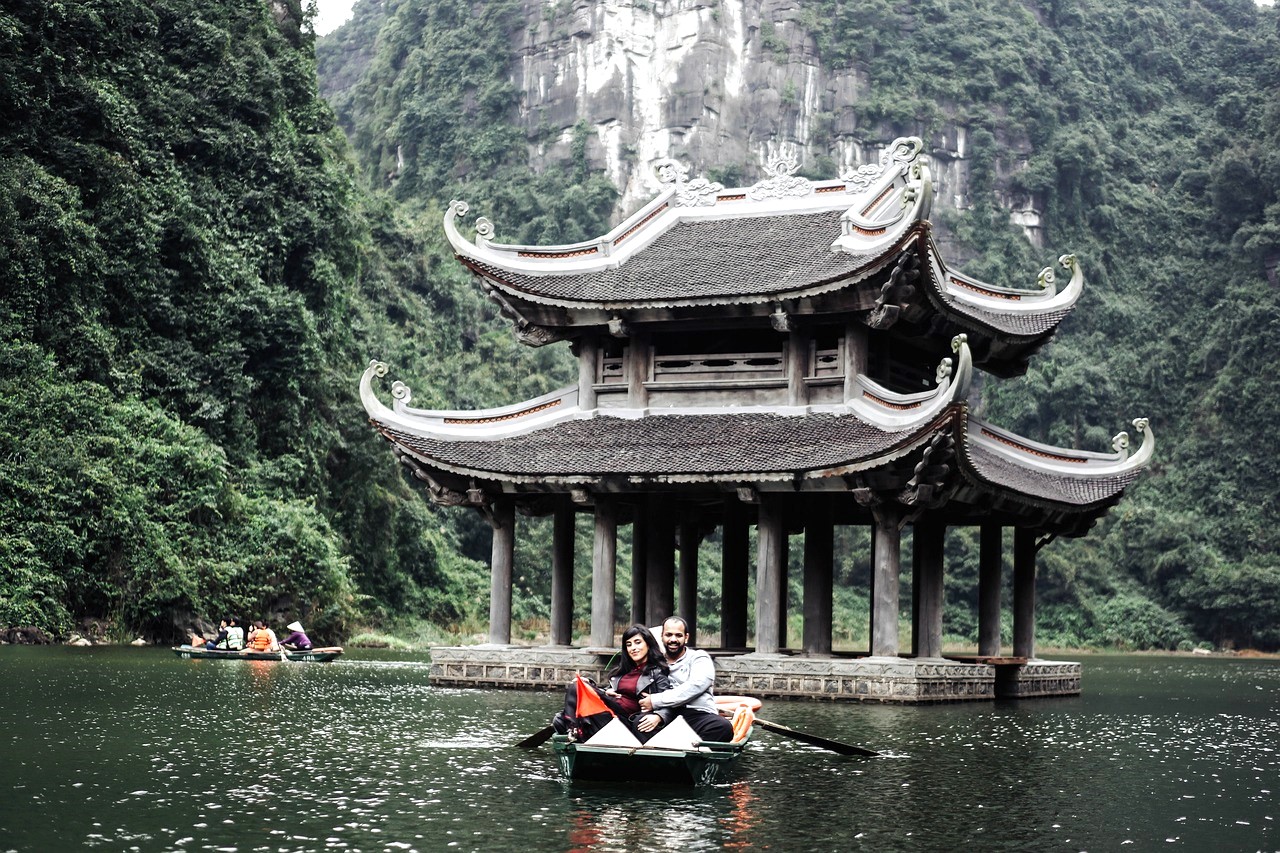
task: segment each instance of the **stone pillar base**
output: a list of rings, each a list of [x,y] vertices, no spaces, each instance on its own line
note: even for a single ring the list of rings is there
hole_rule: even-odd
[[[1081,680],[1082,666],[1077,662],[1067,662],[1040,660],[1031,660],[1019,666],[998,666],[994,693],[997,698],[1024,698],[1079,695],[1081,691]]]
[[[994,699],[995,668],[985,664],[969,664],[936,659],[917,659],[878,657],[848,659],[751,654],[717,659],[717,692],[725,694],[744,694],[762,697],[910,704],[981,700]]]
[[[450,647],[432,647],[429,677],[433,685],[451,687],[489,687],[540,690],[560,689],[572,680],[577,672],[599,681],[613,652],[602,654],[587,650],[561,647],[528,647],[485,644],[478,646]]]
[[[969,663],[942,659],[809,657],[781,654],[716,655],[716,692],[722,695],[750,695],[762,698],[774,698],[910,704],[1079,695],[1082,669],[1079,663],[1034,660],[1026,663]],[[560,691],[579,672],[600,681],[615,651],[611,649],[489,645],[431,648],[430,681],[436,686]]]

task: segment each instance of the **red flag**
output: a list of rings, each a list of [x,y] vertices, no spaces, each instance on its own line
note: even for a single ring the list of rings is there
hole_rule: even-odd
[[[576,717],[580,720],[602,713],[607,713],[611,716],[615,716],[611,708],[604,702],[596,691],[581,678],[580,674],[574,674],[577,684]]]

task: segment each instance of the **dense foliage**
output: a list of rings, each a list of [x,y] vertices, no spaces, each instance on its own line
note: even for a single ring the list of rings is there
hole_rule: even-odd
[[[487,527],[475,514],[431,508],[364,424],[354,384],[370,356],[388,361],[424,406],[492,406],[548,391],[575,376],[564,348],[524,349],[447,254],[438,220],[450,197],[472,200],[521,243],[578,240],[605,229],[617,192],[586,164],[587,127],[520,131],[509,71],[524,9],[512,0],[361,0],[354,21],[319,45],[319,70],[333,108],[317,95],[315,42],[300,0],[65,0],[13,0],[0,11],[0,456],[0,625],[29,623],[62,634],[87,617],[107,621],[118,635],[178,636],[198,614],[299,616],[335,639],[352,624],[411,615],[472,628],[487,614]],[[1084,302],[1022,380],[985,385],[986,417],[1049,442],[1102,449],[1129,416],[1150,416],[1160,441],[1156,467],[1088,538],[1053,543],[1041,553],[1041,640],[1153,648],[1203,640],[1278,648],[1277,462],[1265,438],[1280,403],[1268,370],[1276,361],[1277,291],[1264,274],[1280,255],[1280,42],[1276,13],[1247,1],[1104,3],[1099,0],[856,0],[806,0],[799,16],[828,68],[854,68],[866,88],[851,107],[867,139],[964,127],[969,140],[971,209],[946,224],[973,259],[968,271],[995,282],[1019,281],[1064,250],[1078,253],[1089,276]],[[977,544],[971,530],[948,537],[948,633],[972,638]],[[516,618],[546,617],[546,521],[530,520],[517,557]],[[859,643],[866,568],[854,543],[839,578],[840,638]],[[1031,194],[1044,208],[1046,250],[1036,250],[1009,223],[999,193]],[[563,133],[572,140],[570,159],[529,179],[529,147]],[[717,608],[715,542],[704,544],[703,611]],[[766,61],[789,62],[788,42],[769,32]],[[836,122],[822,114],[812,124],[819,146]]]
[[[379,276],[368,223],[384,221],[363,205],[330,109],[316,94],[312,37],[298,3],[95,0],[75,3],[14,2],[0,17],[0,272],[0,424],[0,624],[30,624],[63,634],[84,618],[106,623],[117,635],[181,636],[197,616],[258,615],[306,619],[319,636],[340,636],[352,618],[449,594],[451,576],[478,572],[447,543],[364,429],[352,391],[365,345],[350,318],[368,314]]]

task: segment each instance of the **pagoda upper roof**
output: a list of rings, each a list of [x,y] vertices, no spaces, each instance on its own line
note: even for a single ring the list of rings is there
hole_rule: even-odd
[[[767,167],[768,177],[751,187],[728,189],[704,179],[687,180],[683,167],[668,159],[657,166],[667,189],[605,236],[580,243],[542,247],[495,243],[493,222],[477,219],[474,242],[464,237],[457,226],[470,209],[466,202],[453,201],[444,217],[444,228],[458,259],[474,273],[520,327],[594,325],[631,311],[724,305],[781,304],[834,293],[876,277],[874,288],[905,254],[915,254],[931,308],[949,317],[959,329],[980,335],[1030,339],[1046,338],[1070,311],[1081,293],[1084,279],[1072,255],[1062,257],[1071,274],[1069,283],[1058,291],[1051,270],[1042,271],[1038,289],[999,287],[950,270],[931,237],[928,221],[934,188],[919,138],[896,139],[876,165],[866,165],[830,181],[811,181],[797,175],[794,161],[775,160]]]
[[[973,367],[963,336],[954,343],[957,358],[940,365],[937,388],[918,394],[898,394],[859,376],[857,397],[846,405],[581,411],[573,387],[515,406],[472,412],[422,410],[408,406],[412,396],[401,382],[394,385],[392,408],[379,402],[372,381],[387,372],[384,364],[372,362],[361,380],[361,397],[374,426],[442,502],[479,505],[488,500],[478,482],[492,490],[593,487],[644,489],[659,484],[752,484],[761,489],[852,491],[875,482],[876,472],[893,466],[909,471],[916,455],[933,453],[940,442],[964,481],[947,486],[953,493],[977,491],[1006,504],[1045,508],[1071,520],[1062,529],[1079,533],[1081,517],[1095,517],[1116,501],[1149,461],[1155,444],[1146,420],[1134,421],[1145,437],[1139,453],[1129,456],[1127,433],[1117,436],[1112,454],[1045,446],[969,416],[965,398]],[[472,497],[465,499],[457,486],[470,482]]]

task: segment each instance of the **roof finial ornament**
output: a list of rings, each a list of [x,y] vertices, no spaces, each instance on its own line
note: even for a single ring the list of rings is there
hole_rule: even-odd
[[[481,240],[487,241],[492,239],[495,232],[495,228],[493,223],[488,217],[479,217],[476,222],[476,241],[479,245]]]
[[[763,168],[769,177],[758,182],[747,191],[747,196],[753,200],[760,200],[800,196],[806,196],[812,193],[812,183],[807,179],[795,175],[799,168],[799,164],[794,154],[780,152],[769,159]]]
[[[1127,458],[1129,454],[1130,441],[1130,437],[1127,431],[1122,431],[1113,437],[1112,444],[1113,450],[1121,455],[1122,458]]]
[[[881,165],[886,167],[894,163],[906,164],[914,162],[924,148],[922,138],[913,136],[911,137],[898,137],[893,142],[881,155]]]
[[[840,172],[840,178],[847,186],[848,192],[859,193],[869,188],[886,170],[896,164],[901,165],[912,163],[919,155],[923,148],[923,141],[918,137],[898,137],[882,153],[878,164],[865,164]]]
[[[676,206],[693,207],[715,205],[718,192],[724,189],[722,184],[701,178],[688,181],[688,167],[672,158],[663,158],[654,162],[653,169],[661,184],[674,184],[674,197]]]
[[[953,368],[953,362],[950,356],[942,359],[938,366],[935,376],[935,385],[940,385],[951,376]]]
[[[392,384],[391,391],[393,398],[399,402],[399,405],[406,406],[409,404],[412,398],[412,393],[410,387],[402,381],[397,380]]]

